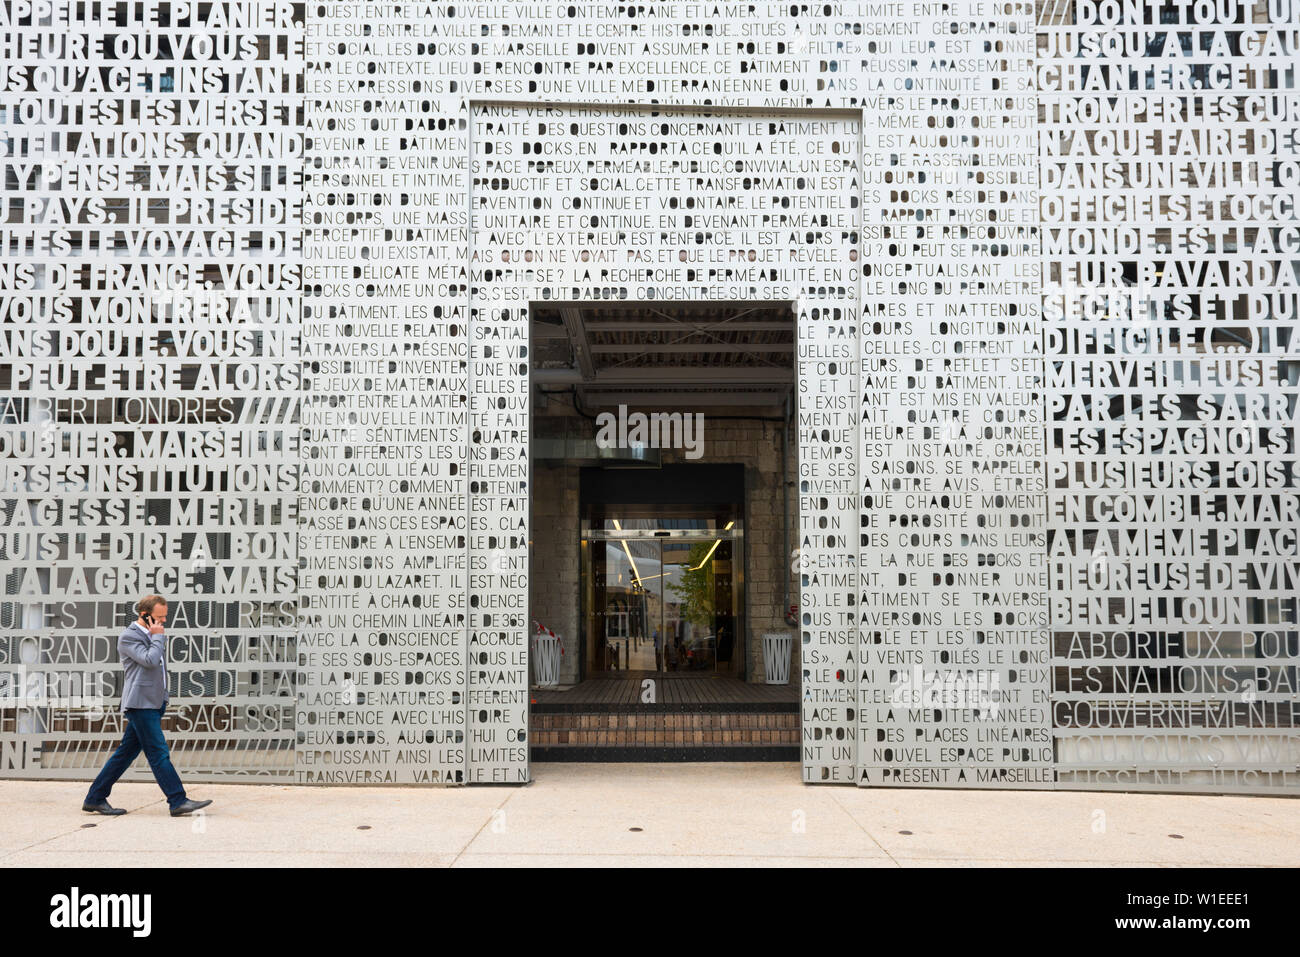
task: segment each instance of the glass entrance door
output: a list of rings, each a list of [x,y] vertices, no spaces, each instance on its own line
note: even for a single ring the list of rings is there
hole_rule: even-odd
[[[740,675],[742,666],[743,620],[741,561],[742,530],[739,518],[723,514],[638,515],[634,513],[592,515],[584,522],[582,550],[586,674],[641,672]]]

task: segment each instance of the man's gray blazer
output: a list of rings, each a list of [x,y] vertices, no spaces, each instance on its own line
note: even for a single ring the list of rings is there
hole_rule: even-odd
[[[118,649],[125,673],[121,705],[121,710],[134,709],[162,709],[168,699],[165,659],[165,634],[147,636],[133,623],[118,638]]]

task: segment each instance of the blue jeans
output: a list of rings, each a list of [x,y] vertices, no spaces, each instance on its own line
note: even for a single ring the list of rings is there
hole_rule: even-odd
[[[178,775],[173,766],[161,727],[161,719],[166,709],[166,705],[159,709],[129,709],[125,711],[128,725],[120,745],[109,759],[91,786],[86,798],[87,803],[97,804],[106,801],[113,786],[143,750],[157,782],[167,798],[169,807],[173,809],[186,801],[186,795]]]

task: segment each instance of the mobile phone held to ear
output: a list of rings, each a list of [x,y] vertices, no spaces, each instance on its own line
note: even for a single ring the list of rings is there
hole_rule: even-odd
[[[146,613],[143,615],[143,619],[146,624],[151,626],[155,623],[152,614]]]

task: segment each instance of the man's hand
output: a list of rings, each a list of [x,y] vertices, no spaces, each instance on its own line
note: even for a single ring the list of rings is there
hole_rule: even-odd
[[[149,625],[149,631],[150,635],[158,635],[164,633],[164,626],[156,622],[151,622]]]

